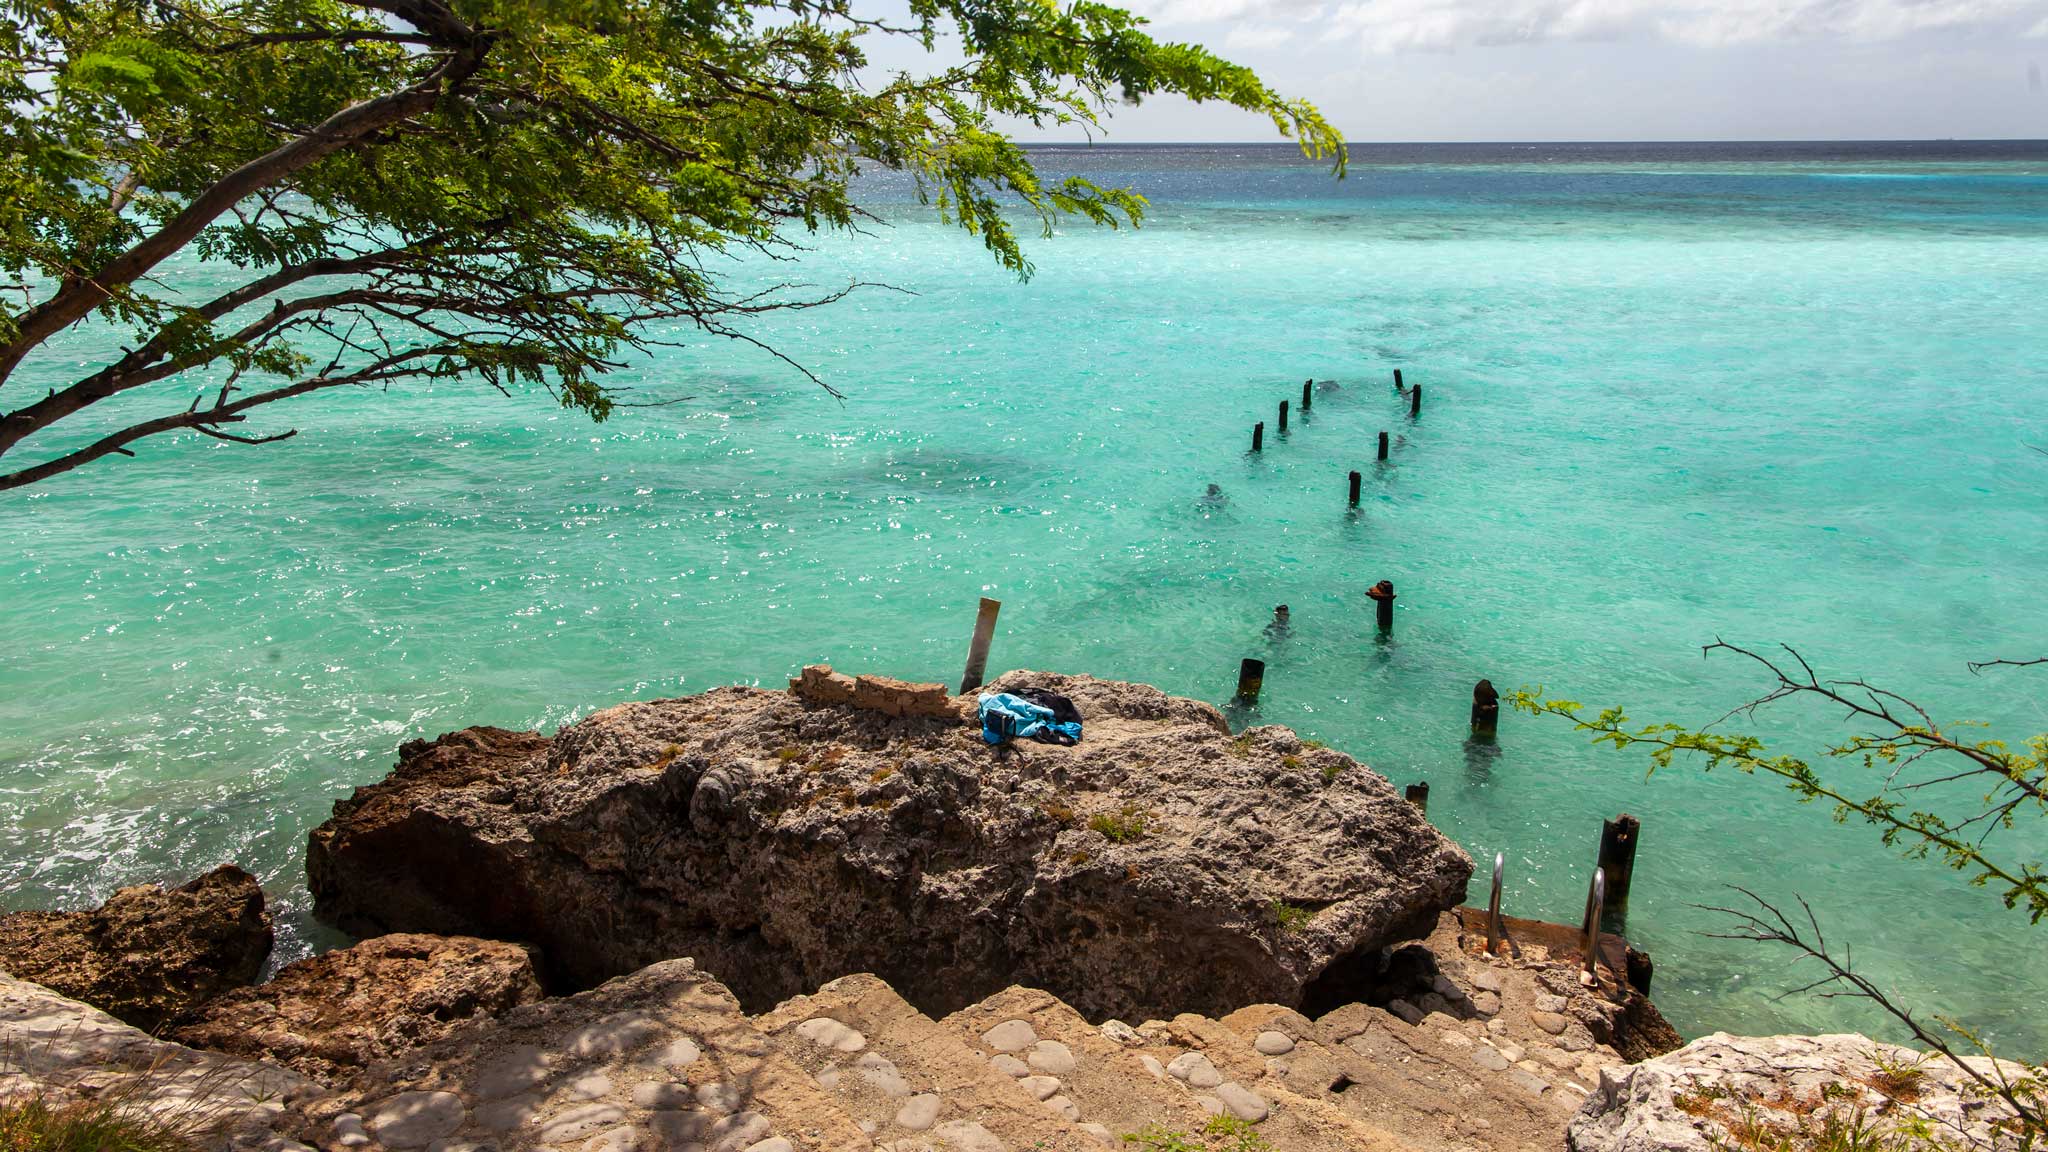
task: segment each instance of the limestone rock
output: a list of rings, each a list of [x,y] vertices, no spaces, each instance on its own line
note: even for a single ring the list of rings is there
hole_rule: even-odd
[[[268,1058],[338,1087],[364,1066],[441,1038],[458,1024],[478,1016],[492,1017],[542,996],[530,954],[518,945],[467,938],[393,933],[288,965],[265,985],[233,991],[208,1003],[190,1020],[173,1029],[170,1037],[183,1043],[252,1058]]]
[[[1014,982],[1043,987],[1094,1018],[1228,1011],[1252,1002],[1297,1004],[1333,966],[1432,930],[1438,913],[1462,899],[1472,863],[1376,773],[1331,750],[1306,748],[1287,728],[1258,727],[1234,739],[1215,708],[1140,685],[1016,671],[989,684],[992,691],[1037,686],[1067,694],[1083,713],[1087,738],[1072,748],[1028,744],[991,748],[956,715],[891,714],[844,704],[743,687],[610,708],[546,738],[482,728],[406,745],[393,775],[345,800],[311,837],[307,869],[318,915],[360,935],[412,930],[533,941],[562,982],[581,987],[683,955],[728,978],[743,1002],[758,1010],[848,973],[873,972],[922,1009],[947,1013]],[[1284,930],[1270,911],[1277,902],[1315,910],[1299,930]]]
[[[1922,1119],[1932,1121],[1934,1130],[1963,1137],[1966,1147],[2016,1149],[2012,1133],[1994,1128],[2012,1113],[2001,1101],[1982,1099],[1963,1072],[1938,1057],[1923,1060],[1921,1053],[1854,1035],[1739,1037],[1717,1032],[1643,1063],[1603,1069],[1598,1086],[1569,1125],[1566,1144],[1575,1152],[1708,1152],[1731,1144],[1730,1124],[1759,1122],[1779,1136],[1795,1133],[1801,1123],[1819,1127],[1833,1109],[1846,1116],[1861,1108],[1868,1119],[1891,1131]],[[1877,1057],[1918,1068],[1920,1075],[1912,1090],[1887,1099]],[[2006,1063],[2004,1069],[2014,1080],[2027,1074],[2021,1065]]]
[[[176,888],[142,885],[119,889],[98,909],[79,912],[24,911],[0,917],[0,969],[91,1005],[150,1032],[223,992],[249,984],[259,976],[274,939],[261,887],[252,875],[229,863]]]

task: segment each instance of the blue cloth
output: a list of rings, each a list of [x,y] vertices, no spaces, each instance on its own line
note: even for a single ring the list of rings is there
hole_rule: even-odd
[[[1070,744],[1080,741],[1082,728],[1079,722],[1056,722],[1053,711],[1009,693],[985,693],[978,696],[979,712],[984,740],[991,745],[1000,744],[1011,738],[1026,738],[1044,742]]]

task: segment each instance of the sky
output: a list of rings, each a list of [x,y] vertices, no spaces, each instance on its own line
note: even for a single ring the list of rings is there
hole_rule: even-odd
[[[1155,37],[1200,43],[1256,70],[1284,94],[1309,98],[1354,141],[1463,141],[2048,138],[2048,0],[1121,0],[1150,19]],[[1271,126],[1254,117],[1171,99],[1119,110],[1109,128],[1115,142],[1271,139]],[[1067,130],[1025,138],[1082,139]]]

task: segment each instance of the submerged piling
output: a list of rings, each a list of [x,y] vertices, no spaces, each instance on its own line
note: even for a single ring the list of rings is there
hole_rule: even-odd
[[[1279,402],[1277,431],[1284,433],[1288,430],[1289,402],[1284,400]]]
[[[1430,787],[1427,781],[1421,781],[1407,786],[1404,792],[1404,798],[1417,807],[1420,812],[1426,813]]]
[[[1377,459],[1383,462],[1389,459],[1389,448],[1390,442],[1389,433],[1384,430],[1378,433],[1377,450]]]
[[[1361,473],[1357,471],[1350,471],[1349,476],[1349,504],[1354,507],[1360,503],[1362,479]]]
[[[1499,694],[1487,679],[1483,679],[1474,686],[1470,723],[1472,735],[1491,740],[1496,734],[1499,715]]]
[[[1236,699],[1245,703],[1256,703],[1262,688],[1264,661],[1253,658],[1244,658],[1241,662],[1236,694]]]
[[[1256,452],[1262,451],[1263,443],[1263,434],[1265,426],[1262,421],[1254,424],[1252,439],[1251,451]]]
[[[1397,391],[1405,391],[1402,372],[1399,368],[1393,370],[1393,377],[1394,385]]]
[[[990,646],[1001,604],[996,600],[984,597],[980,601],[971,640],[969,653],[959,693],[963,695],[974,691],[982,685]]]
[[[1389,633],[1393,624],[1393,605],[1396,595],[1392,581],[1384,580],[1369,588],[1366,594],[1376,602],[1377,625],[1380,631]]]
[[[1409,390],[1410,402],[1410,417],[1419,416],[1422,403],[1422,387],[1419,383]]]
[[[1300,407],[1305,414],[1312,409],[1312,391],[1313,379],[1304,382],[1302,389]]]

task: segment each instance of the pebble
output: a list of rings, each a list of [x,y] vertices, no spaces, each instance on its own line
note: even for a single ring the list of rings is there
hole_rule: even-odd
[[[678,1038],[653,1052],[646,1062],[673,1070],[678,1070],[692,1064],[701,1057],[701,1050],[690,1038]]]
[[[527,1125],[538,1114],[540,1100],[538,1096],[530,1094],[480,1105],[476,1110],[474,1120],[478,1126],[490,1131],[509,1132]]]
[[[1006,1152],[1003,1143],[983,1126],[971,1121],[951,1121],[933,1130],[935,1138],[961,1152]]]
[[[735,1112],[741,1104],[741,1093],[735,1085],[725,1082],[712,1082],[696,1086],[695,1092],[696,1100],[701,1108],[719,1115]]]
[[[1201,1052],[1191,1051],[1178,1056],[1166,1066],[1167,1072],[1173,1076],[1185,1081],[1192,1087],[1200,1089],[1212,1089],[1222,1082],[1222,1076],[1207,1057]]]
[[[1521,1069],[1516,1069],[1509,1074],[1509,1080],[1518,1088],[1532,1096],[1540,1096],[1549,1088],[1548,1084],[1539,1077]]]
[[[1109,1128],[1101,1124],[1092,1122],[1077,1125],[1078,1129],[1104,1144],[1114,1146],[1117,1142],[1115,1136]]]
[[[1080,1115],[1078,1107],[1065,1095],[1056,1095],[1042,1102],[1046,1108],[1059,1115],[1070,1122],[1078,1122]]]
[[[354,1113],[344,1113],[335,1117],[331,1126],[339,1144],[345,1147],[359,1147],[371,1143],[371,1139],[363,1127],[361,1117]]]
[[[983,1040],[1000,1053],[1016,1053],[1033,1045],[1039,1039],[1029,1022],[1019,1019],[1012,1019],[1001,1022],[983,1033]]]
[[[587,1142],[582,1152],[632,1152],[645,1142],[640,1131],[629,1125],[622,1125],[601,1133]]]
[[[858,1031],[835,1019],[828,1017],[817,1017],[800,1023],[795,1030],[799,1036],[819,1046],[835,1051],[850,1053],[859,1051],[866,1047],[866,1038]]]
[[[586,1058],[618,1055],[653,1038],[663,1030],[660,1022],[648,1013],[637,1011],[627,1011],[606,1016],[575,1030],[564,1037],[562,1046],[573,1056]]]
[[[1505,1034],[1508,1026],[1505,1020],[1496,1018],[1487,1021],[1486,1028],[1487,1032],[1496,1036]]]
[[[538,1130],[538,1143],[554,1144],[586,1136],[624,1121],[627,1117],[624,1109],[612,1103],[590,1103],[565,1110]]]
[[[1500,1046],[1501,1053],[1512,1063],[1518,1063],[1525,1058],[1525,1051],[1519,1044],[1508,1043]]]
[[[1502,1005],[1499,995],[1492,991],[1483,990],[1476,993],[1471,999],[1473,1009],[1482,1015],[1492,1017],[1500,1012]]]
[[[1195,1097],[1195,1102],[1209,1115],[1220,1115],[1228,1111],[1227,1106],[1218,1098],[1212,1095],[1204,1094]]]
[[[1127,1046],[1142,1046],[1145,1040],[1134,1027],[1120,1020],[1111,1019],[1104,1022],[1099,1029],[1102,1035],[1113,1042]]]
[[[1168,1075],[1165,1068],[1157,1058],[1149,1054],[1139,1054],[1139,1060],[1142,1066],[1156,1079],[1164,1079]]]
[[[894,1121],[898,1126],[913,1131],[922,1131],[931,1127],[939,1116],[942,1102],[941,1097],[933,1093],[925,1093],[912,1096],[904,1102],[895,1114]]]
[[[1393,999],[1387,1006],[1387,1011],[1398,1018],[1411,1025],[1419,1025],[1424,1018],[1425,1014],[1420,1008],[1404,999]]]
[[[710,1148],[715,1152],[736,1152],[740,1149],[746,1149],[766,1140],[773,1128],[767,1117],[757,1112],[743,1111],[722,1118],[712,1125],[707,1135]]]
[[[1472,1055],[1473,1062],[1484,1069],[1497,1072],[1505,1071],[1514,1064],[1504,1053],[1488,1045],[1481,1045],[1474,1048]]]
[[[1234,1116],[1247,1122],[1256,1123],[1266,1118],[1269,1113],[1269,1107],[1262,1097],[1232,1081],[1227,1081],[1217,1086],[1215,1096],[1220,1099]]]
[[[1565,997],[1552,993],[1541,993],[1535,999],[1535,1010],[1544,1012],[1557,1013],[1562,1013],[1566,1010],[1568,1003]]]
[[[388,1147],[397,1149],[423,1147],[453,1133],[466,1119],[466,1110],[460,1097],[448,1092],[415,1091],[402,1093],[386,1100],[371,1111],[366,1121],[367,1127],[377,1140]]]
[[[695,1112],[656,1112],[647,1119],[650,1128],[660,1137],[667,1147],[676,1148],[699,1144],[710,1121],[706,1114]]]
[[[1057,1078],[1045,1075],[1032,1075],[1020,1079],[1016,1082],[1040,1101],[1046,1100],[1059,1092],[1061,1083]]]
[[[690,1085],[683,1083],[644,1082],[634,1086],[631,1097],[636,1106],[653,1110],[677,1110],[689,1107],[693,1099],[693,1093]]]
[[[886,1095],[892,1097],[903,1097],[911,1094],[912,1090],[892,1061],[876,1053],[867,1053],[860,1057],[855,1066],[863,1079]]]
[[[1025,1058],[1030,1066],[1043,1072],[1056,1076],[1069,1074],[1076,1066],[1076,1058],[1070,1049],[1063,1043],[1053,1040],[1040,1040],[1032,1046]]]
[[[1021,1078],[1032,1074],[1029,1066],[1014,1056],[1007,1054],[1000,1054],[991,1058],[990,1064],[997,1070],[1014,1078]]]
[[[597,1100],[610,1095],[613,1089],[613,1084],[609,1075],[601,1069],[575,1077],[567,1082],[566,1091],[569,1098],[580,1100]]]
[[[1440,973],[1432,980],[1432,987],[1435,993],[1450,1002],[1455,1003],[1466,998],[1464,992],[1446,975]]]
[[[814,1078],[819,1085],[828,1090],[835,1090],[841,1082],[842,1072],[836,1067],[828,1067],[815,1074]]]
[[[747,1146],[746,1152],[794,1152],[794,1147],[790,1140],[784,1137],[777,1136],[762,1140]]]
[[[477,1077],[474,1088],[478,1098],[488,1100],[509,1096],[531,1090],[542,1082],[547,1073],[548,1059],[541,1049],[530,1044],[510,1048],[484,1066]]]
[[[1567,1018],[1554,1012],[1538,1010],[1530,1013],[1531,1022],[1546,1033],[1553,1035],[1558,1035],[1564,1032],[1570,1022]]]
[[[1276,1056],[1291,1053],[1295,1046],[1295,1041],[1284,1033],[1272,1030],[1268,1030],[1259,1033],[1254,1040],[1254,1048],[1263,1055]]]
[[[1490,968],[1475,966],[1468,970],[1468,979],[1474,988],[1484,991],[1498,993],[1502,987],[1499,975]]]
[[[1581,1027],[1570,1027],[1558,1037],[1557,1045],[1568,1052],[1584,1053],[1593,1049],[1594,1043],[1590,1034]]]
[[[1440,1039],[1446,1046],[1456,1049],[1472,1048],[1473,1044],[1472,1039],[1461,1032],[1446,1030],[1440,1033]]]

